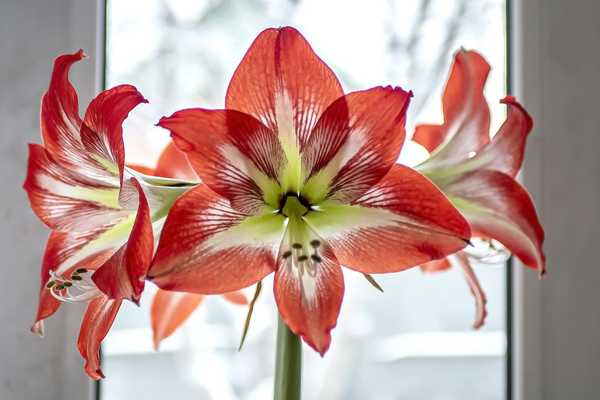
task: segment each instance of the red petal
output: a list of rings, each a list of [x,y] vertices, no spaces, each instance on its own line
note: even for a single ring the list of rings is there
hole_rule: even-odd
[[[71,161],[69,150],[80,146],[79,133],[81,122],[79,114],[77,93],[70,82],[68,76],[71,65],[86,56],[82,49],[72,54],[59,56],[54,63],[54,67],[49,87],[42,100],[41,113],[41,127],[44,144],[49,151],[54,154],[62,161]]]
[[[473,326],[474,329],[478,329],[483,326],[487,315],[487,298],[474,271],[473,270],[467,257],[463,252],[458,252],[454,257],[457,262],[463,271],[467,283],[475,299],[476,307],[476,314]]]
[[[288,262],[280,262],[277,268],[274,281],[274,293],[280,315],[292,331],[303,338],[305,342],[322,355],[328,350],[331,340],[330,332],[336,325],[344,293],[344,282],[341,268],[331,248],[325,241],[321,240],[320,252],[321,262],[315,265],[315,275],[311,276],[306,270],[301,276],[298,267],[292,259],[294,255],[287,258]],[[285,260],[280,255],[279,260]]]
[[[420,266],[421,270],[426,273],[431,273],[445,271],[452,267],[451,266],[451,265],[447,258],[442,258],[444,259],[434,260],[426,263]]]
[[[144,280],[153,256],[153,242],[152,222],[148,204],[142,188],[134,177],[129,180],[136,188],[139,196],[138,209],[133,227],[128,240],[116,253],[93,274],[92,279],[99,289],[112,299],[130,299],[137,304],[144,288]]]
[[[329,195],[341,202],[350,202],[356,199],[383,177],[397,160],[405,136],[404,125],[406,112],[411,94],[399,88],[394,88],[387,86],[351,93],[335,101],[325,112],[317,124],[302,154],[303,162],[309,177],[320,171],[331,178]],[[311,197],[310,188],[305,195]],[[311,199],[317,202],[323,199]]]
[[[281,215],[272,215],[268,217],[281,219],[280,224],[281,234],[278,238],[275,231],[269,241],[263,242],[262,232],[258,228],[245,230],[240,229],[247,217],[231,208],[228,202],[214,193],[204,184],[191,189],[179,198],[173,205],[163,228],[155,257],[148,276],[160,287],[169,290],[185,291],[204,294],[221,294],[246,287],[260,280],[275,269],[275,252],[283,235],[284,219]]]
[[[328,205],[324,204],[319,207],[323,213],[310,213],[304,217],[317,232],[328,240],[341,264],[364,273],[381,273],[396,272],[437,259],[442,258],[463,248],[470,237],[470,229],[468,223],[436,186],[417,172],[405,166],[395,165],[381,181],[351,205],[332,206],[339,207],[339,213],[328,211]]]
[[[544,232],[537,215],[534,204],[526,190],[510,176],[497,171],[480,170],[465,175],[461,178],[444,189],[447,194],[453,198],[457,198],[456,203],[471,225],[475,235],[494,239],[499,241],[521,260],[527,266],[537,269],[542,275],[545,271],[545,258],[542,247],[544,239]]]
[[[489,144],[478,154],[473,158],[472,162],[477,164],[479,168],[499,171],[515,177],[521,167],[524,156],[525,146],[527,138],[533,127],[533,120],[527,112],[511,95],[500,101],[508,106],[507,117],[500,129]]]
[[[122,124],[131,110],[141,103],[148,103],[133,85],[121,85],[102,92],[92,100],[86,112],[81,130],[81,139],[83,146],[95,160],[101,159],[115,165],[118,169],[122,181],[125,154],[122,134]],[[102,170],[102,164],[98,165]]]
[[[295,134],[301,148],[308,137],[313,127],[322,113],[332,102],[343,94],[341,86],[333,72],[314,52],[303,36],[295,28],[285,27],[277,29],[266,29],[254,41],[236,70],[229,85],[226,98],[226,108],[242,111],[255,117],[274,131],[282,135]],[[277,104],[281,100],[286,106],[284,111],[280,107],[276,113]],[[282,130],[290,127],[295,132],[282,132]],[[282,124],[282,120],[286,120],[285,126],[277,126]],[[289,116],[292,121],[287,121]]]
[[[425,147],[430,151],[437,150],[426,163],[427,167],[437,167],[450,164],[467,159],[470,152],[476,152],[489,142],[489,130],[490,118],[488,106],[483,94],[483,90],[490,68],[488,64],[478,52],[462,50],[455,55],[454,62],[444,91],[443,102],[444,124],[440,126],[440,130],[433,129],[429,126],[417,128],[412,139]],[[438,147],[442,142],[446,142],[443,147]]]
[[[32,209],[41,220],[52,229],[84,231],[93,229],[103,225],[114,224],[128,215],[127,211],[119,210],[116,201],[118,194],[115,187],[108,187],[96,186],[79,175],[57,163],[42,146],[30,143],[27,176],[23,186],[27,192]],[[81,189],[90,193],[107,193],[103,198],[110,197],[110,190],[114,190],[115,206],[79,198]]]
[[[187,157],[184,152],[180,151],[173,142],[170,142],[161,154],[157,163],[154,173],[157,176],[194,181],[198,181],[198,177],[191,166],[187,159]]]
[[[83,318],[78,339],[77,346],[81,355],[85,360],[85,364],[84,368],[89,377],[96,380],[105,378],[100,368],[100,354],[99,356],[100,344],[110,329],[117,314],[122,302],[121,300],[113,300],[103,296],[99,296],[90,301]]]
[[[246,305],[248,304],[248,300],[244,293],[240,291],[233,291],[235,292],[224,293],[223,296],[226,300],[234,304],[241,305]]]
[[[35,333],[41,334],[43,328],[42,321],[55,313],[60,306],[60,302],[52,296],[46,285],[50,277],[50,271],[56,271],[58,267],[71,257],[91,240],[100,233],[98,232],[89,232],[80,234],[76,234],[54,231],[49,236],[43,258],[40,279],[40,291],[38,308],[35,322],[31,329]],[[71,271],[80,267],[95,269],[111,256],[112,250],[102,251],[87,257],[60,273],[68,276]]]
[[[153,341],[155,349],[158,349],[161,341],[173,334],[188,318],[196,308],[200,305],[204,298],[204,295],[179,292],[173,292],[159,289],[154,296],[151,307],[151,323],[153,334]]]
[[[170,130],[176,145],[186,153],[189,161],[202,180],[213,190],[231,201],[233,207],[244,213],[254,213],[264,205],[263,191],[259,185],[261,176],[275,181],[285,157],[278,141],[271,131],[255,119],[243,113],[227,110],[188,109],[180,111],[167,118],[161,118],[159,126]]]
[[[126,164],[127,168],[130,168],[136,171],[146,175],[156,175],[155,173],[155,169],[147,166],[135,164]]]

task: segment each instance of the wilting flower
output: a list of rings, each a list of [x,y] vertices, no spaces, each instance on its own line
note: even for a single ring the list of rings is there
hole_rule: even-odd
[[[161,200],[175,197],[170,195],[161,198],[152,192],[152,199],[147,198],[140,182],[125,171],[122,123],[134,106],[146,101],[133,86],[123,85],[104,91],[92,100],[82,121],[79,115],[77,93],[67,78],[71,65],[85,57],[81,50],[73,54],[60,56],[56,59],[50,84],[41,104],[41,131],[44,145],[30,144],[27,176],[24,185],[34,212],[52,230],[47,245],[42,264],[40,296],[37,317],[31,331],[41,334],[43,330],[43,320],[56,312],[62,302],[88,302],[78,341],[78,349],[86,361],[85,370],[94,380],[103,377],[99,367],[99,345],[109,330],[123,300],[138,301],[144,287],[144,281],[153,253],[153,222],[166,215],[165,206],[154,208],[149,203],[161,204]]]
[[[170,291],[159,289],[153,297],[150,313],[154,347],[158,349],[161,341],[174,333],[189,317],[203,301],[205,296],[200,294]],[[199,179],[189,164],[184,153],[177,149],[172,142],[163,150],[153,171],[146,171],[156,176],[195,181]],[[248,303],[246,296],[239,291],[222,294],[225,299],[234,304],[243,305]]]
[[[520,259],[524,265],[537,270],[541,276],[545,271],[545,258],[542,247],[544,236],[532,199],[524,187],[516,181],[515,177],[522,165],[526,140],[533,126],[532,120],[524,108],[511,96],[504,98],[501,102],[507,105],[507,117],[495,136],[491,138],[489,132],[490,118],[488,105],[482,93],[490,68],[482,56],[473,51],[460,50],[456,55],[443,96],[444,123],[440,125],[419,125],[416,129],[412,140],[422,145],[431,153],[428,159],[415,168],[429,178],[442,190],[467,219],[475,236],[487,239],[493,248],[494,241],[498,241]],[[470,265],[468,254],[466,250],[454,256],[455,262],[463,268],[470,286],[476,298],[478,308],[475,327],[482,326],[485,316],[485,296]],[[424,270],[439,270],[449,267],[448,260],[441,260],[424,266]]]
[[[176,201],[167,218],[148,277],[161,288],[203,294],[219,294],[249,286],[275,271],[274,292],[280,314],[291,329],[322,355],[329,346],[331,329],[335,326],[343,297],[344,283],[341,265],[365,274],[396,272],[461,250],[470,236],[469,224],[430,180],[410,168],[395,164],[404,139],[405,114],[411,94],[399,88],[377,87],[344,95],[336,76],[314,53],[303,37],[291,27],[263,31],[249,49],[230,82],[224,110],[187,109],[160,120],[159,125],[169,130],[177,146],[183,151],[204,184],[190,190]]]

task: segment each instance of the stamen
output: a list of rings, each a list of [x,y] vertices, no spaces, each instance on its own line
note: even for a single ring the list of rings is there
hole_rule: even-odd
[[[308,256],[307,256],[303,254],[304,255],[301,255],[297,258],[298,262],[303,262],[308,260]]]
[[[297,249],[302,249],[303,246],[299,243],[293,243],[292,246],[292,248]]]
[[[318,263],[322,262],[322,258],[317,254],[312,254],[311,257],[312,260]]]
[[[317,248],[319,247],[321,243],[320,241],[315,239],[310,242],[310,244],[313,248]]]
[[[53,271],[50,272],[51,278],[46,285],[53,297],[60,301],[67,302],[76,302],[87,301],[97,296],[101,295],[101,291],[97,287],[91,278],[92,272],[88,272],[88,270],[84,268],[80,268],[73,273],[69,280]]]
[[[282,255],[282,258],[286,259],[290,257],[292,254],[292,252],[288,250],[289,251],[285,251]]]

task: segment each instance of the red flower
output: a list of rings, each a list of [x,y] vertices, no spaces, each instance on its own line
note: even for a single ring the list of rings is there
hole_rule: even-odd
[[[527,190],[514,179],[522,164],[526,139],[533,126],[533,121],[526,111],[513,97],[509,96],[500,101],[508,106],[507,118],[496,135],[490,139],[489,130],[490,119],[489,108],[482,93],[490,67],[477,52],[461,50],[456,55],[443,96],[444,123],[440,125],[418,125],[412,140],[422,145],[431,153],[430,157],[415,168],[435,183],[461,212],[469,222],[474,236],[497,240],[514,254],[527,266],[538,270],[541,277],[545,272],[545,258],[542,247],[544,236],[533,202]],[[476,296],[478,307],[475,327],[481,326],[485,317],[485,296],[464,254],[457,254],[456,259],[466,273],[471,288]],[[445,268],[444,263],[436,266],[423,266],[427,270]]]
[[[41,109],[41,128],[44,146],[31,143],[27,175],[24,185],[33,210],[40,219],[52,229],[43,259],[39,307],[32,331],[42,334],[43,320],[56,312],[61,302],[87,301],[88,305],[83,320],[78,341],[78,349],[86,361],[85,369],[90,377],[97,379],[103,376],[99,366],[99,345],[111,326],[124,298],[137,302],[144,287],[144,281],[153,253],[153,239],[151,210],[141,185],[136,179],[126,176],[124,164],[124,150],[121,124],[132,108],[146,101],[133,86],[123,85],[100,93],[90,104],[83,119],[79,118],[77,94],[68,79],[69,66],[85,57],[81,50],[73,54],[60,56],[56,59],[48,91],[43,97]]]
[[[203,294],[218,294],[247,287],[275,271],[274,294],[280,313],[290,328],[322,355],[329,347],[331,329],[335,326],[345,289],[341,265],[363,273],[395,272],[445,256],[463,248],[470,235],[468,223],[437,188],[429,180],[410,168],[395,164],[405,136],[404,122],[410,94],[399,88],[379,87],[344,95],[336,76],[314,53],[304,38],[291,27],[263,31],[249,49],[230,82],[225,110],[187,109],[160,120],[159,125],[169,130],[177,146],[184,152],[204,184],[193,188],[176,201],[166,221],[149,276],[160,288]]]

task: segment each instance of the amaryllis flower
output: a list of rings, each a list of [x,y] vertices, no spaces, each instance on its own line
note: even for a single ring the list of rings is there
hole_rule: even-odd
[[[341,265],[365,274],[395,272],[442,257],[462,249],[471,235],[468,223],[437,188],[429,180],[410,168],[395,164],[405,136],[404,121],[411,94],[399,88],[381,87],[344,94],[336,76],[314,53],[308,43],[295,29],[285,28],[264,30],[248,50],[230,82],[224,110],[186,109],[160,120],[159,125],[169,130],[177,146],[183,151],[204,184],[190,190],[176,201],[164,226],[149,276],[160,288],[203,294],[223,293],[249,286],[274,272],[274,293],[280,314],[291,330],[322,354],[329,348],[331,330],[336,324],[344,292],[344,282]]]
[[[488,105],[482,93],[490,68],[482,56],[473,51],[460,50],[456,55],[443,96],[444,123],[440,125],[418,125],[412,140],[422,145],[431,153],[428,159],[415,168],[429,178],[443,191],[469,222],[474,235],[485,239],[498,241],[520,259],[526,266],[537,270],[541,277],[545,271],[545,258],[542,247],[544,236],[533,202],[527,191],[515,178],[522,165],[526,140],[534,123],[524,108],[511,95],[500,101],[507,106],[507,117],[497,134],[491,138],[489,132],[490,118]],[[455,263],[462,267],[476,299],[478,308],[475,327],[482,326],[485,316],[485,296],[470,265],[466,250],[454,257]],[[450,266],[446,259],[424,266],[424,270],[440,270]]]
[[[43,259],[39,307],[32,331],[42,334],[43,320],[56,312],[62,302],[88,302],[79,335],[78,348],[85,361],[85,369],[89,376],[95,379],[102,377],[99,365],[98,347],[111,326],[123,299],[138,301],[144,287],[144,281],[153,253],[153,239],[152,222],[156,217],[138,180],[125,174],[122,123],[132,109],[145,100],[133,86],[124,85],[102,92],[91,101],[83,119],[79,117],[77,95],[68,78],[70,66],[85,57],[81,50],[73,54],[60,56],[56,59],[49,87],[42,100],[41,113],[41,128],[43,145],[30,144],[27,176],[24,185],[34,212],[52,230]]]
[[[152,300],[151,311],[151,323],[154,347],[158,349],[161,341],[173,334],[189,317],[203,301],[205,296],[200,294],[170,291],[158,289]],[[156,167],[151,171],[145,173],[158,176],[194,181],[198,180],[197,176],[188,162],[186,155],[182,152],[171,142],[163,151],[158,159]],[[243,305],[248,304],[246,296],[240,291],[236,291],[223,294],[223,298],[234,304]]]

